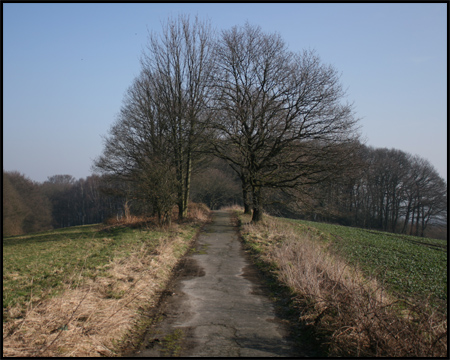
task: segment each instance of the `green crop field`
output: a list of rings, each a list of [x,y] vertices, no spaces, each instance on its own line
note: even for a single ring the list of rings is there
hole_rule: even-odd
[[[299,229],[309,228],[322,233],[320,237],[323,241],[329,244],[329,250],[340,255],[351,264],[359,266],[362,271],[368,275],[376,276],[380,280],[392,291],[403,297],[417,299],[430,298],[431,303],[437,303],[446,308],[447,300],[447,241],[443,240],[431,239],[371,230],[322,223],[283,219],[301,225]]]
[[[128,227],[118,227],[105,231],[101,225],[89,225],[72,227],[22,236],[8,237],[3,239],[3,311],[16,305],[22,306],[30,301],[46,296],[56,295],[64,289],[64,285],[75,286],[81,283],[87,278],[93,278],[104,275],[111,260],[127,256],[132,250],[139,249],[146,252],[151,252],[158,244],[163,233],[154,229],[148,230],[144,228],[135,229]],[[191,238],[195,232],[194,226],[186,226],[184,236]]]

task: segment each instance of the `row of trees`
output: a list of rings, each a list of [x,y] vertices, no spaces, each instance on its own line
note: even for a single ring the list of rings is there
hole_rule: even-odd
[[[447,238],[447,184],[428,161],[396,149],[376,149],[361,145],[356,158],[359,167],[338,181],[323,182],[298,189],[264,189],[267,211],[276,215],[339,223],[345,225],[362,227],[420,236]],[[31,181],[19,172],[3,172],[3,236],[16,235],[62,227],[102,222],[111,217],[118,218],[134,215],[146,214],[152,211],[147,202],[129,198],[129,182],[111,183],[109,178],[95,175],[77,180],[69,175],[54,175],[42,184]],[[224,159],[210,156],[192,176],[191,201],[205,203],[212,209],[234,204],[243,205],[241,180]]]
[[[307,196],[299,196],[294,206],[303,214],[318,220],[333,221],[347,225],[370,228],[419,236],[423,236],[428,226],[446,228],[447,222],[447,184],[439,175],[436,170],[427,160],[396,149],[374,148],[362,146],[359,152],[358,161],[360,165],[354,171],[338,181],[328,182],[308,189]]]
[[[25,233],[45,230],[51,228],[52,217],[51,216],[51,205],[49,200],[43,193],[41,187],[24,176],[17,172],[5,172],[3,169],[3,197],[2,220],[3,220],[2,229],[3,236],[18,235]]]
[[[70,175],[57,175],[50,177],[43,183],[34,182],[18,172],[3,172],[3,224],[2,231],[4,236],[18,235],[56,228],[97,223],[101,222],[113,216],[124,216],[124,207],[125,199],[118,194],[113,194],[106,192],[106,185],[103,179],[97,175],[91,176],[77,180]]]
[[[361,145],[354,159],[358,166],[347,172],[346,176],[297,189],[265,189],[266,211],[273,215],[336,223],[343,225],[374,229],[411,235],[447,239],[447,184],[428,160],[396,149],[376,148]],[[209,164],[207,169],[203,170],[193,177],[192,200],[205,203],[211,208],[219,208],[225,205],[234,204],[243,205],[242,196],[238,190],[240,186],[240,180],[224,162],[217,159]]]
[[[52,206],[52,227],[57,228],[97,223],[103,222],[107,218],[123,212],[123,199],[119,196],[113,196],[105,191],[105,185],[103,179],[97,175],[90,176],[85,179],[81,178],[77,180],[72,175],[55,175],[50,177],[41,185],[42,191],[49,200]]]
[[[3,171],[3,191],[2,228],[3,236],[9,236],[20,235],[57,228],[98,223],[103,222],[111,218],[119,219],[130,216],[147,214],[152,212],[152,205],[138,197],[132,197],[133,192],[130,183],[104,176],[94,175],[76,180],[72,175],[56,175],[49,177],[43,184],[33,181],[17,171]],[[242,203],[241,194],[235,177],[226,163],[217,159],[210,159],[193,177],[193,191],[191,195],[191,200],[208,204],[211,208],[216,209],[224,205]]]
[[[105,140],[104,153],[94,162],[94,170],[117,181],[130,183],[128,197],[148,202],[162,221],[168,221],[173,205],[177,203],[180,218],[185,217],[191,189],[191,174],[201,168],[211,154],[224,160],[231,166],[241,183],[242,197],[246,212],[253,212],[253,221],[261,221],[264,201],[264,189],[297,189],[341,176],[344,170],[352,167],[358,140],[352,106],[341,102],[345,95],[335,68],[321,64],[315,52],[305,51],[297,54],[289,51],[279,35],[263,33],[260,28],[249,24],[223,31],[217,37],[208,23],[182,16],[175,20],[168,20],[161,35],[151,33],[147,49],[141,60],[142,70],[127,92],[119,115]]]

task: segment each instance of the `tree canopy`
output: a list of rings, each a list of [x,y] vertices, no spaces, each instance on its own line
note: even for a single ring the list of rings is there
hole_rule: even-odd
[[[261,27],[246,25],[223,32],[215,47],[215,68],[212,87],[214,91],[212,128],[217,131],[217,140],[213,144],[216,154],[227,160],[242,179],[244,191],[250,191],[253,209],[253,221],[261,220],[263,203],[262,188],[291,188],[322,181],[331,176],[337,176],[344,166],[351,166],[349,155],[357,141],[356,124],[351,105],[342,103],[345,94],[340,84],[337,72],[333,67],[321,64],[320,59],[313,51],[304,51],[298,54],[289,51],[279,35],[262,33]]]

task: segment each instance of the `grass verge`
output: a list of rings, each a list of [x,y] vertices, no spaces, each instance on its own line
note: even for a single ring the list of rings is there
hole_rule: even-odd
[[[377,279],[362,271],[357,264],[347,261],[329,248],[330,243],[326,240],[327,234],[311,226],[307,227],[267,216],[263,222],[256,224],[250,223],[250,217],[238,213],[241,225],[241,233],[245,246],[252,252],[257,264],[268,269],[276,277],[278,282],[289,288],[294,300],[289,306],[297,313],[298,323],[310,332],[322,345],[322,351],[329,356],[351,356],[370,357],[374,356],[403,357],[447,356],[447,322],[446,315],[439,312],[424,301],[413,302],[398,298]]]
[[[189,248],[200,226],[208,218],[208,210],[200,206],[190,206],[190,220],[178,225],[174,224],[166,229],[159,228],[145,219],[130,219],[129,223],[110,226],[95,226],[77,227],[32,235],[3,239],[3,356],[119,356],[121,339],[134,333],[140,318],[142,307],[155,305],[177,262]]]
[[[317,223],[305,221],[283,219],[283,221],[293,223],[299,231],[315,231],[320,234],[322,240],[329,250],[348,261],[352,266],[358,266],[366,275],[377,274],[378,279],[383,281],[384,286],[401,298],[409,299],[413,302],[418,300],[431,302],[440,312],[446,311],[448,291],[447,280],[447,242],[443,240],[423,238],[411,236],[323,223]]]

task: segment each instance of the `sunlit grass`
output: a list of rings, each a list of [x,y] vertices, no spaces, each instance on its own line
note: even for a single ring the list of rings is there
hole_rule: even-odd
[[[5,238],[3,244],[3,329],[4,355],[25,357],[36,356],[120,356],[123,345],[127,350],[138,343],[134,326],[141,321],[143,309],[149,309],[156,304],[159,296],[166,285],[177,262],[188,250],[200,226],[208,219],[209,209],[200,205],[191,204],[187,220],[162,227],[156,225],[154,219],[137,219],[106,225],[80,226],[24,236]]]
[[[289,306],[292,312],[296,312],[299,326],[312,332],[309,337],[318,340],[317,347],[323,349],[328,356],[361,357],[380,357],[443,356],[447,350],[446,287],[446,244],[434,240],[430,242],[421,238],[398,236],[392,234],[318,223],[290,220],[266,216],[264,221],[252,224],[249,217],[237,212],[241,225],[241,234],[246,249],[250,250],[254,262],[266,273],[272,274],[278,283],[288,288],[291,297]],[[426,293],[430,288],[438,291]]]
[[[411,298],[429,298],[446,306],[448,294],[447,277],[447,242],[443,240],[431,239],[364,229],[321,223],[302,221],[284,220],[299,224],[299,230],[306,227],[317,229],[323,233],[322,240],[329,244],[329,250],[341,256],[354,265],[358,265],[367,275],[374,275],[390,289],[399,295]]]
[[[102,231],[99,225],[73,227],[61,230],[50,231],[24,236],[7,238],[3,239],[3,308],[6,309],[16,305],[22,305],[29,302],[31,298],[38,299],[45,293],[49,295],[57,295],[63,288],[63,284],[79,285],[86,277],[94,278],[106,269],[108,263],[115,257],[126,256],[132,247],[145,243],[150,247],[157,245],[157,240],[163,233],[154,230],[150,231],[143,229],[117,228],[109,231]]]

